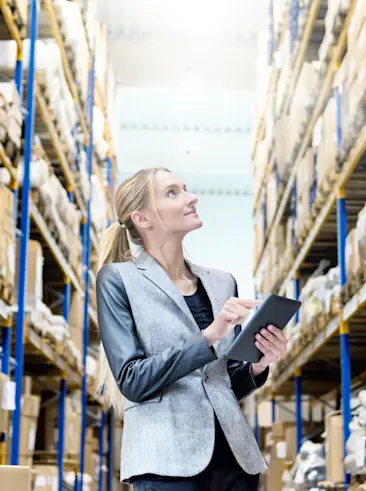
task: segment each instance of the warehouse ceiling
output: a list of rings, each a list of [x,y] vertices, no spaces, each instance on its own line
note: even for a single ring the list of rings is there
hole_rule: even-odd
[[[98,18],[107,24],[109,31],[109,55],[117,75],[119,87],[116,108],[118,112],[118,154],[122,177],[143,167],[166,166],[179,173],[191,188],[201,193],[240,194],[251,193],[250,135],[256,85],[257,37],[260,20],[264,16],[265,0],[254,2],[238,0],[187,0],[183,2],[176,0],[125,0],[120,2],[113,0],[98,0]]]

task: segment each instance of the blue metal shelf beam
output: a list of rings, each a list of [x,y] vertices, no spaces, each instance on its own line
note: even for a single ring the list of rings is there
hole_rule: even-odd
[[[23,368],[24,348],[23,340],[24,318],[24,313],[26,297],[27,263],[28,244],[30,228],[29,201],[30,191],[30,166],[32,154],[33,136],[35,111],[34,90],[35,66],[35,46],[38,34],[38,26],[39,0],[30,0],[30,47],[27,92],[25,130],[24,151],[24,171],[22,195],[21,218],[21,232],[19,262],[18,293],[18,308],[16,320],[16,331],[15,354],[16,362],[15,371],[16,393],[16,406],[13,416],[13,426],[11,460],[11,465],[17,465],[19,460],[20,423]]]
[[[101,414],[101,418],[99,432],[99,472],[98,491],[103,491],[103,476],[104,454],[104,434],[105,430],[106,414],[104,410],[102,410]]]
[[[89,295],[89,275],[91,248],[90,236],[91,220],[91,201],[89,196],[87,207],[87,222],[83,228],[83,237],[84,274],[85,291],[84,306],[84,318],[83,341],[83,371],[84,369],[82,384],[82,413],[81,430],[80,477],[78,490],[82,491],[83,487],[83,478],[85,467],[85,440],[87,412],[87,386],[86,369],[87,349],[89,338],[89,317],[88,313]],[[91,181],[93,158],[93,120],[95,68],[95,59],[93,55],[89,75],[88,108],[90,132],[89,136],[89,140],[87,148],[87,165],[89,181],[91,185]]]
[[[295,373],[295,387],[296,409],[296,440],[297,452],[299,453],[301,447],[303,434],[302,408],[302,382],[301,371],[297,370]]]
[[[350,434],[349,425],[351,421],[351,376],[350,353],[349,328],[347,322],[341,322],[340,329],[341,363],[342,408],[344,433],[344,449],[346,457],[346,444]],[[338,249],[338,263],[340,271],[340,286],[342,287],[347,283],[346,262],[346,250],[347,222],[346,199],[344,189],[341,189],[338,194],[337,203]],[[345,472],[345,490],[350,482],[350,475]]]

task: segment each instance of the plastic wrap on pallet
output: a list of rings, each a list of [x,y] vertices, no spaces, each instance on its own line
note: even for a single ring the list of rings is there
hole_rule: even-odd
[[[345,459],[345,467],[348,472],[354,475],[366,475],[366,391],[364,390],[359,393],[358,398],[359,407],[355,412],[355,414],[350,424],[350,436],[346,444],[347,455]]]
[[[54,112],[62,142],[66,145],[69,151],[72,152],[75,144],[72,132],[77,123],[77,115],[75,105],[64,74],[62,60],[60,51],[55,40],[50,39],[36,41],[36,79],[43,89],[48,100],[50,109]],[[24,69],[26,72],[28,67],[29,47],[29,40],[24,40]]]
[[[31,188],[41,188],[47,181],[49,179],[50,171],[48,163],[43,159],[31,160],[30,175]],[[18,183],[21,187],[23,185],[24,171],[24,160],[25,159],[21,158],[18,165],[17,174]]]
[[[324,455],[324,445],[307,441],[302,446],[296,460],[294,467],[289,471],[284,473],[283,477],[284,485],[281,491],[297,491],[312,490],[316,491],[318,488],[317,484],[321,481],[324,481],[326,477],[326,463]]]
[[[335,267],[330,269],[327,273],[310,279],[307,282],[301,292],[300,299],[302,302],[302,307],[300,313],[300,320],[302,325],[309,325],[320,315],[330,314],[336,309],[335,302],[337,305],[340,293],[339,267]]]
[[[109,146],[104,137],[105,117],[100,109],[96,106],[94,106],[93,115],[93,134],[95,149],[100,159],[102,160],[106,159],[108,151]]]

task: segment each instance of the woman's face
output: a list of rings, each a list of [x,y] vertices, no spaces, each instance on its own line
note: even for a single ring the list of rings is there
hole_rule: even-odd
[[[202,223],[196,211],[196,206],[198,199],[195,195],[187,191],[186,186],[173,174],[163,171],[159,171],[155,177],[155,204],[152,200],[151,208],[157,208],[158,214],[150,209],[149,216],[149,220],[155,230],[167,231],[171,234],[176,236],[183,237],[188,233],[202,227]]]

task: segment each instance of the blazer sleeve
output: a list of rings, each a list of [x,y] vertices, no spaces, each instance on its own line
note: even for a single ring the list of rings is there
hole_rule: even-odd
[[[240,400],[245,397],[247,397],[256,390],[264,385],[267,380],[269,372],[269,367],[261,374],[255,377],[252,374],[252,364],[233,360],[228,360],[227,365],[228,372],[231,380],[232,389],[237,399]],[[242,326],[238,325],[235,328],[235,338],[240,334]],[[238,297],[238,290],[236,280],[233,278],[235,285],[235,291],[234,296]]]
[[[97,296],[98,318],[101,340],[112,372],[123,395],[129,400],[135,402],[143,402],[174,382],[209,363],[216,359],[215,355],[208,345],[202,333],[193,335],[171,348],[167,349],[159,354],[147,357],[139,341],[127,293],[121,277],[115,265],[109,264],[102,267],[97,276]]]

